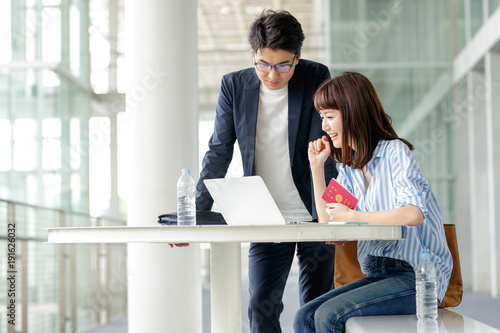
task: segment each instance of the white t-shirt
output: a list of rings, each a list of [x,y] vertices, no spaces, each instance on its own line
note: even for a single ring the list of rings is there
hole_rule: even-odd
[[[288,86],[278,90],[270,90],[261,83],[260,88],[256,135],[255,160],[255,168],[256,174],[262,177],[286,221],[311,221],[312,218],[301,199],[292,177],[288,138]]]

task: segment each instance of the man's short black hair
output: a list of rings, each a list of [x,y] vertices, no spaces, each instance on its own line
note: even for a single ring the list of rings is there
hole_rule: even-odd
[[[300,53],[305,37],[300,24],[296,18],[287,11],[276,11],[269,9],[263,11],[261,15],[250,25],[248,38],[252,51],[256,52],[263,48],[269,48],[273,50],[286,50],[296,55]]]

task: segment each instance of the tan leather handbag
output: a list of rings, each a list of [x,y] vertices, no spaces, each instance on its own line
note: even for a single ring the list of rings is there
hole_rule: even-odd
[[[452,308],[458,306],[461,302],[463,294],[463,285],[456,232],[455,224],[445,224],[444,228],[447,241],[453,260],[453,267],[448,287],[444,298],[439,307],[442,308]],[[336,246],[335,255],[335,269],[334,276],[335,288],[360,279],[367,276],[361,272],[359,263],[357,259],[357,241],[351,241],[344,246]]]

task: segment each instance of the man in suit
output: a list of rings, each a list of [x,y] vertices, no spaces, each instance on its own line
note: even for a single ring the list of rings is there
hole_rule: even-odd
[[[248,38],[252,49],[251,55],[254,67],[227,74],[222,79],[216,111],[214,131],[209,143],[209,149],[203,160],[196,196],[196,206],[198,210],[210,210],[214,202],[203,183],[203,179],[224,178],[232,158],[235,141],[239,144],[243,162],[244,176],[258,175],[262,177],[286,220],[301,221],[314,221],[317,217],[314,202],[311,177],[307,153],[308,143],[326,134],[321,130],[321,119],[314,109],[312,97],[319,85],[331,76],[328,68],[322,64],[301,59],[301,49],[304,37],[300,23],[289,12],[267,10],[250,25]],[[300,269],[299,284],[301,305],[332,289],[334,270],[334,246],[318,242],[298,243],[251,243],[249,255],[249,281],[250,301],[248,313],[252,332],[281,332],[279,318],[283,308],[282,297],[294,255],[297,254]],[[325,183],[338,174],[333,162],[329,159],[326,163]]]

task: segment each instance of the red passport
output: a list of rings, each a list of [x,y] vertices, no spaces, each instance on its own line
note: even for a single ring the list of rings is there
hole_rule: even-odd
[[[336,180],[332,178],[324,193],[322,197],[327,203],[341,203],[347,206],[352,209],[354,209],[358,201],[358,199],[352,195],[352,194],[339,184]]]

